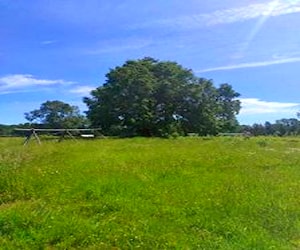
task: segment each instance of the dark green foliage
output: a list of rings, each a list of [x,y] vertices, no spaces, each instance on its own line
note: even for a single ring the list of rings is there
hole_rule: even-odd
[[[28,113],[25,113],[25,117],[28,121],[37,123],[49,128],[74,128],[83,127],[86,122],[83,116],[81,115],[77,106],[72,106],[66,103],[59,101],[46,101],[45,103],[41,104],[40,108],[32,111]]]
[[[13,125],[6,125],[0,124],[0,136],[11,136],[13,133],[15,126]]]
[[[220,128],[220,131],[233,131],[237,127],[238,123],[235,117],[235,115],[239,112],[240,108],[240,101],[235,99],[240,95],[236,92],[235,92],[229,84],[221,84],[219,88],[217,90],[217,102],[219,110],[217,111],[218,124]]]
[[[127,61],[123,66],[114,68],[106,75],[107,79],[104,85],[91,92],[91,97],[83,98],[88,107],[87,115],[93,126],[100,126],[106,134],[110,135],[133,136],[159,136],[164,137],[175,136],[190,133],[197,133],[202,135],[213,134],[220,132],[229,132],[234,130],[237,124],[235,116],[239,111],[240,107],[240,103],[235,98],[239,96],[228,84],[223,84],[218,88],[214,87],[212,81],[197,77],[189,70],[174,62],[161,62],[148,57],[141,60],[131,61]]]

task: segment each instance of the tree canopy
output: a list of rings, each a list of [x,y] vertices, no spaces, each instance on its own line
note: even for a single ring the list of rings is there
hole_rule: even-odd
[[[214,86],[213,81],[196,77],[191,70],[184,68],[175,62],[165,61],[159,61],[152,58],[145,58],[140,60],[129,60],[123,65],[110,70],[106,76],[107,80],[104,84],[91,92],[91,97],[85,97],[84,100],[88,107],[87,116],[90,120],[93,126],[100,126],[105,134],[112,135],[137,136],[169,136],[175,134],[197,133],[201,135],[214,134],[221,132],[229,132],[234,130],[237,125],[236,116],[240,109],[240,103],[236,98],[240,95],[228,84],[221,84],[218,88]]]
[[[47,101],[41,104],[40,108],[27,113],[25,113],[25,118],[29,121],[41,126],[41,125],[48,128],[78,128],[84,126],[85,122],[86,122],[84,116],[81,115],[78,106],[72,106],[64,102],[55,100],[56,101]]]

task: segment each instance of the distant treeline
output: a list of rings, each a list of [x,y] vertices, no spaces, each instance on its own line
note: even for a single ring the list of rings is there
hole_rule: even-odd
[[[239,129],[240,129],[241,132],[245,132],[245,131],[249,132],[253,135],[255,136],[266,135],[287,136],[294,135],[300,135],[300,122],[298,119],[292,118],[288,118],[290,119],[282,119],[278,120],[274,123],[268,122],[268,121],[263,124],[244,125],[241,125]]]
[[[0,125],[0,136],[12,136],[14,132],[14,128],[17,126],[14,125]]]
[[[15,131],[15,128],[30,128],[32,125],[29,123],[23,123],[25,124],[11,125],[6,125],[0,124],[0,136],[4,137],[7,136],[19,136],[20,134],[19,132]]]
[[[239,125],[236,132],[250,132],[254,136],[287,136],[300,135],[300,120],[293,118],[286,119],[285,118],[278,120],[274,123],[268,122],[268,121],[263,124],[243,125]],[[35,125],[28,123],[13,125],[4,125],[0,124],[0,136],[17,136],[21,135],[20,132],[17,132],[13,129],[18,128],[29,128],[33,127],[38,128],[44,128],[44,126],[40,124],[35,124]]]

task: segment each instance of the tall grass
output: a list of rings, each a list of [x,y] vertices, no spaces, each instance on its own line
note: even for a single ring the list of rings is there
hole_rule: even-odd
[[[91,141],[65,141],[58,143],[49,141],[40,146],[31,142],[27,147],[23,147],[20,140],[4,138],[0,140],[0,246],[4,249],[174,249],[300,249],[300,138],[253,138],[246,140],[239,138],[175,138],[171,140],[138,138],[130,139],[107,139]]]

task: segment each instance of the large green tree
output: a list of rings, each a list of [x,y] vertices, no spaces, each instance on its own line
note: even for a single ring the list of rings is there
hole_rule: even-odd
[[[232,130],[232,127],[225,126],[226,122],[232,124],[236,121],[235,116],[239,110],[239,102],[234,99],[239,95],[227,84],[221,85],[219,89],[213,86],[213,82],[205,79],[196,77],[191,70],[184,68],[175,62],[164,61],[160,61],[150,58],[146,58],[139,60],[131,60],[126,62],[123,66],[114,68],[106,75],[107,79],[104,84],[91,92],[91,97],[83,98],[88,107],[87,115],[93,126],[100,126],[105,134],[115,135],[134,136],[138,135],[147,136],[168,136],[174,134],[198,133],[202,135],[209,134],[215,134],[221,130]]]
[[[43,127],[52,128],[76,128],[83,127],[86,123],[86,119],[81,115],[78,106],[72,106],[64,102],[55,100],[56,101],[47,101],[41,104],[40,108],[29,112],[25,114],[25,118],[29,121]]]

